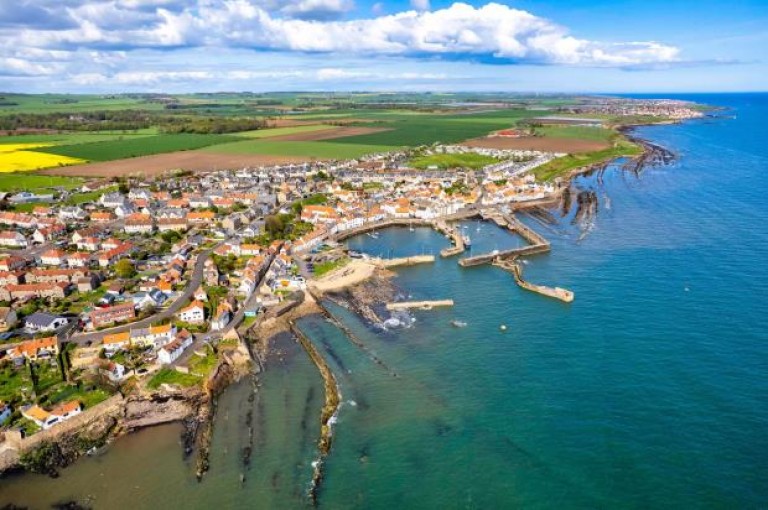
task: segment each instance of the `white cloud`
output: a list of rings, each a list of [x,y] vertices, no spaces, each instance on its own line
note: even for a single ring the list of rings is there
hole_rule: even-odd
[[[410,0],[410,4],[412,8],[417,9],[415,10],[425,11],[430,9],[430,0]]]
[[[250,0],[227,0],[223,2],[199,0],[195,8],[158,7],[151,13],[125,10],[138,1],[124,2],[119,5],[113,2],[77,6],[67,10],[78,19],[78,27],[61,30],[37,30],[30,28],[0,34],[13,46],[52,49],[79,47],[98,49],[122,49],[149,47],[241,47],[282,51],[321,52],[356,55],[445,56],[535,63],[619,67],[676,61],[679,53],[677,48],[655,42],[607,43],[574,37],[563,28],[528,12],[492,2],[479,8],[459,2],[443,9],[423,12],[411,11],[365,19],[342,21],[326,21],[299,19],[276,15]],[[346,0],[294,0],[283,5],[281,12],[297,15],[322,8],[343,9],[350,3]]]

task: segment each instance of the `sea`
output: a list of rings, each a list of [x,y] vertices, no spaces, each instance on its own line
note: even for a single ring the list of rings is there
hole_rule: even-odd
[[[552,242],[551,253],[529,257],[522,266],[527,281],[574,290],[575,302],[567,304],[518,288],[510,274],[492,266],[461,268],[456,257],[399,269],[394,281],[405,299],[454,299],[455,306],[398,315],[399,327],[374,328],[344,308],[328,303],[331,312],[353,332],[362,345],[353,344],[333,323],[313,315],[298,323],[328,362],[339,383],[343,401],[333,427],[333,447],[324,462],[316,506],[329,509],[456,508],[595,509],[766,508],[768,504],[768,134],[768,94],[664,95],[722,107],[711,117],[679,124],[638,128],[635,133],[678,154],[676,163],[635,172],[622,169],[622,161],[573,182],[574,189],[595,192],[599,207],[595,217],[574,218],[574,210],[552,209],[548,217],[520,217]],[[194,460],[183,457],[179,425],[158,426],[121,438],[102,453],[81,459],[55,479],[31,473],[0,478],[0,503],[39,509],[66,502],[97,509],[215,508],[288,509],[312,507],[309,495],[325,390],[318,371],[295,340],[285,334],[276,341],[256,391],[247,379],[222,394],[216,418],[209,471],[200,483],[194,476]],[[450,241],[430,229],[394,228],[349,240],[350,247],[374,255],[438,254]],[[461,226],[472,239],[472,254],[521,245],[522,241],[491,223],[468,220]]]

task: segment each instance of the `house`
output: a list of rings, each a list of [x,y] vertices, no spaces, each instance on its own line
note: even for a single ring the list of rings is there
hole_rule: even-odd
[[[92,328],[98,328],[109,325],[134,319],[136,315],[134,306],[132,302],[103,308],[94,309],[89,315]]]
[[[126,371],[125,366],[119,363],[111,361],[103,361],[99,367],[99,373],[105,376],[111,381],[116,383],[122,381],[125,377],[125,373]]]
[[[215,221],[215,214],[211,211],[201,211],[199,212],[190,212],[187,217],[188,223],[195,225],[213,225]]]
[[[69,206],[63,207],[59,210],[58,216],[60,220],[73,220],[77,221],[86,219],[88,216],[86,212],[82,208],[75,206]]]
[[[19,232],[15,231],[2,231],[0,234],[0,246],[4,246],[14,248],[25,248],[29,245],[26,237]]]
[[[77,282],[76,281],[78,292],[83,293],[87,293],[93,291],[99,287],[99,278],[94,274],[78,279]]]
[[[65,282],[58,282],[56,283],[40,283],[30,284],[8,285],[4,288],[0,288],[0,299],[4,300],[21,299],[30,297],[51,298],[51,297],[60,299],[66,297],[70,292],[70,284]]]
[[[115,215],[110,212],[95,212],[90,215],[90,220],[95,223],[107,223],[115,219]]]
[[[0,307],[0,332],[5,332],[12,328],[17,324],[18,320],[16,312],[12,308],[8,307]]]
[[[11,256],[0,259],[0,271],[13,271],[24,268],[27,264],[27,262],[24,258],[17,256]]]
[[[138,292],[133,294],[131,298],[136,308],[141,309],[149,307],[159,307],[168,299],[164,293],[157,289],[154,289],[147,292]]]
[[[205,308],[202,302],[195,300],[188,306],[179,311],[177,314],[180,320],[189,324],[203,324],[205,321]]]
[[[108,353],[113,354],[132,345],[131,342],[130,332],[122,332],[118,333],[105,335],[102,340],[102,344],[104,348]]]
[[[23,408],[21,414],[26,418],[45,430],[46,430],[57,424],[65,421],[81,413],[83,408],[79,401],[73,400],[58,405],[49,412],[38,406],[34,405]]]
[[[157,221],[158,230],[161,232],[171,231],[175,231],[182,232],[188,230],[188,224],[186,218],[162,218]]]
[[[45,312],[39,312],[39,311],[30,315],[24,319],[24,327],[27,331],[32,333],[45,332],[52,332],[69,323],[68,319],[64,317]]]
[[[12,413],[11,406],[1,401],[0,402],[0,426],[4,425],[8,420]]]
[[[64,251],[56,249],[48,250],[41,254],[40,259],[42,264],[44,265],[59,266],[65,263],[66,258],[66,254]]]
[[[132,345],[137,345],[145,347],[152,347],[159,348],[171,342],[176,336],[176,327],[169,323],[164,325],[150,326],[149,328],[133,329],[130,332],[130,341]]]
[[[210,258],[205,261],[203,277],[206,284],[210,286],[217,286],[219,283],[219,273],[217,268],[215,264]]]
[[[72,254],[67,257],[67,263],[68,267],[73,268],[85,268],[90,266],[91,260],[91,255],[87,253],[81,252],[77,252]]]
[[[8,352],[11,359],[18,359],[25,358],[31,360],[46,359],[55,358],[59,352],[58,338],[54,336],[49,337],[34,339],[22,342],[13,349]]]
[[[100,199],[101,205],[107,208],[116,208],[122,205],[126,202],[126,198],[120,193],[112,192],[114,193],[107,193],[102,195]]]
[[[189,347],[193,342],[192,336],[187,330],[182,330],[173,341],[160,348],[158,351],[158,361],[162,364],[168,364],[172,363],[178,359],[187,347]]]
[[[232,319],[232,307],[227,303],[221,303],[217,308],[216,312],[214,316],[211,321],[211,330],[216,331],[223,330]]]
[[[130,214],[125,220],[125,224],[124,229],[126,233],[137,234],[149,234],[153,233],[155,226],[151,216],[144,214]]]

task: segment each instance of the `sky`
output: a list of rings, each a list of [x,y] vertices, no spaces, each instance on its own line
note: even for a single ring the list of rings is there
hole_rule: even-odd
[[[646,93],[768,91],[768,1],[590,0],[453,1],[441,0],[0,0],[0,91],[37,93],[202,92],[225,91],[470,91]]]

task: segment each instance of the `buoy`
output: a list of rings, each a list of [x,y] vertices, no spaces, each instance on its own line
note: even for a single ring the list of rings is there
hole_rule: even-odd
[[[503,324],[500,326],[500,330],[505,331],[507,328],[507,326]]]

